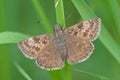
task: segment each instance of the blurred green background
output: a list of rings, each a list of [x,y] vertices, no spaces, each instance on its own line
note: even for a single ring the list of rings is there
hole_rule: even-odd
[[[0,80],[120,80],[120,0],[63,0],[63,3],[57,4],[62,6],[63,12],[65,13],[64,17],[63,14],[57,13],[57,8],[55,8],[55,4],[60,2],[62,0],[0,0]],[[58,18],[62,16],[62,17],[66,20],[64,21],[61,22],[62,26],[65,21],[66,21],[66,28],[81,21],[82,20],[90,19],[96,17],[96,16],[102,19],[102,23],[103,23],[100,36],[97,40],[93,42],[95,46],[95,49],[93,53],[89,59],[84,62],[78,64],[72,65],[66,64],[65,68],[55,71],[50,71],[44,70],[36,66],[34,60],[31,60],[24,57],[24,56],[18,48],[16,44],[20,41],[27,38],[28,37],[43,34],[49,33],[53,33],[53,26],[58,23],[60,22]]]

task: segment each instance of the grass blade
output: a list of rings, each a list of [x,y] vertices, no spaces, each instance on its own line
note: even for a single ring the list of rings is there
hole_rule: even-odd
[[[120,63],[120,53],[119,55],[120,51],[119,48],[120,50],[120,48],[113,38],[107,30],[103,24],[102,26],[101,33],[99,37],[100,40],[103,44],[110,52],[116,60]],[[95,15],[95,14],[88,6],[84,1],[85,0],[72,0],[73,3],[76,8],[81,16],[82,16],[82,18],[86,20],[87,19],[93,18],[98,16]]]
[[[46,15],[45,14],[44,10],[43,9],[39,3],[39,0],[32,0],[34,6],[40,17],[41,21],[45,23],[44,26],[46,27],[44,27],[47,32],[52,32],[50,23]]]
[[[27,38],[30,37],[26,35],[21,33],[15,32],[11,32],[7,31],[5,32],[1,32],[0,35],[0,44],[13,43],[17,43],[22,40]]]
[[[66,63],[66,65],[62,70],[54,71],[50,71],[50,73],[54,80],[58,80],[58,76],[60,80],[72,80],[71,77],[71,73],[69,64]],[[64,10],[63,1],[61,0],[55,0],[55,7],[56,13],[57,23],[59,23],[62,27],[63,25],[65,29],[65,21]],[[60,15],[62,16],[59,16]],[[62,74],[63,74],[63,75],[62,76]]]
[[[21,66],[17,65],[19,64],[15,62],[14,64],[19,71],[26,79],[27,80],[32,80],[30,77]]]
[[[117,0],[108,0],[109,4],[111,8],[112,13],[114,17],[113,17],[116,25],[118,29],[117,28],[119,36],[120,34],[120,8]]]
[[[55,0],[55,5],[56,15],[57,23],[58,23],[62,26],[63,26],[64,29],[65,27],[65,20],[64,7],[63,0]],[[63,74],[64,72],[63,78],[66,80],[71,80],[71,72],[69,64],[66,62],[66,65],[64,69],[63,67]]]
[[[57,23],[60,24],[64,29],[65,27],[65,18],[64,11],[63,0],[55,0],[55,5],[56,15]]]
[[[94,77],[101,80],[111,80],[109,78],[99,75],[87,72],[79,70],[80,69],[73,69],[76,71],[81,73],[86,74],[90,76]]]

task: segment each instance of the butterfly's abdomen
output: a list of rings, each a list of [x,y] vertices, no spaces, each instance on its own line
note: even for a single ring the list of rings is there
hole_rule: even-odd
[[[58,50],[60,54],[63,61],[65,61],[67,57],[67,51],[66,42],[65,41],[61,41],[63,42],[56,43],[57,52]]]

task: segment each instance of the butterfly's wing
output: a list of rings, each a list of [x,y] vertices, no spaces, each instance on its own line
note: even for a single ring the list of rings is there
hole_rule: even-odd
[[[61,58],[59,53],[56,49],[52,40],[53,40],[53,35],[48,34],[44,34],[46,35],[43,35],[32,37],[26,40],[22,41],[19,43],[18,42],[18,46],[25,56],[31,59],[35,58],[37,59],[36,62],[38,65],[39,66],[48,70],[59,69],[63,67],[64,65],[64,63]]]
[[[22,51],[25,56],[31,59],[33,59],[37,57],[39,53],[37,52],[40,52],[47,46],[51,43],[51,40],[53,36],[54,35],[46,34],[44,35],[43,35],[32,37],[18,43],[18,46],[21,51]]]
[[[68,59],[67,59],[70,64],[81,62],[86,60],[91,54],[94,48],[93,44],[89,41],[87,41],[83,39],[76,38],[72,37],[69,37],[69,40],[67,40],[68,54]]]
[[[101,21],[101,19],[99,18],[95,18],[93,19],[84,21],[74,25],[70,27],[65,30],[65,33],[71,35],[71,36],[75,36],[79,38],[82,38],[92,41],[96,39],[100,31]]]
[[[36,62],[38,65],[39,66],[45,69],[50,70],[54,70],[59,69],[63,67],[64,67],[64,62],[61,57],[60,54],[61,53],[57,50],[55,45],[53,44],[48,45],[42,52],[41,52],[37,58]]]
[[[65,32],[64,32],[67,38],[68,54],[68,62],[70,63],[74,63],[81,62],[85,60],[90,56],[92,51],[93,51],[94,46],[93,46],[91,41],[95,40],[97,37],[99,33],[100,29],[101,20],[98,18],[94,18],[96,19],[93,19],[85,21],[82,22],[72,26],[65,30]]]

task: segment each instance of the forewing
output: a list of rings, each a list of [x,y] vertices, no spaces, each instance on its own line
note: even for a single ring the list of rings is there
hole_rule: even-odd
[[[59,69],[63,67],[64,67],[64,63],[60,55],[59,50],[58,52],[54,44],[54,43],[49,45],[41,52],[40,52],[39,56],[37,58],[36,62],[38,65],[39,66],[42,68],[49,70],[54,70]]]
[[[19,49],[22,51],[25,56],[31,59],[36,58],[40,53],[38,52],[41,52],[47,45],[51,44],[53,36],[54,35],[46,34],[44,35],[43,35],[32,37],[23,41],[19,42],[18,45]]]
[[[96,39],[100,31],[101,21],[101,19],[99,18],[95,18],[93,19],[84,21],[74,25],[70,27],[65,30],[65,34],[70,34],[68,35],[74,36],[79,38],[83,37],[81,38],[87,39],[92,41]]]
[[[69,63],[73,64],[76,63],[84,61],[90,56],[94,48],[93,44],[89,41],[83,40],[84,39],[79,39],[74,37],[70,38],[70,36],[68,41],[67,39],[68,43],[67,42],[68,50],[68,59],[67,59]]]

